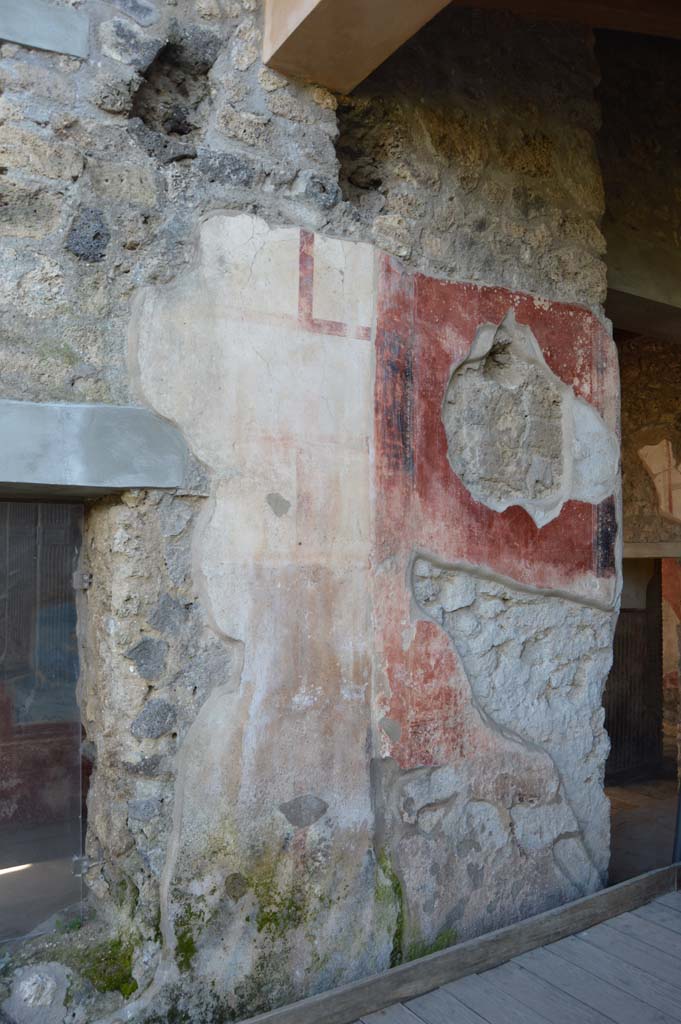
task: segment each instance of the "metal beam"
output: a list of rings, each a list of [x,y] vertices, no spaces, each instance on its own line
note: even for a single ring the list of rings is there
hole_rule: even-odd
[[[450,0],[265,0],[264,60],[268,65],[284,74],[320,84],[339,92],[349,92],[448,4]],[[510,11],[537,19],[559,20],[596,27],[681,38],[681,4],[675,0],[513,0],[453,0],[455,5]]]
[[[89,20],[86,14],[69,7],[57,7],[43,0],[0,0],[0,38],[9,41],[31,47],[84,58],[88,56],[89,48]]]
[[[37,403],[0,400],[0,494],[14,493],[67,492],[78,495],[103,493],[143,487],[174,488],[183,484],[187,462],[187,450],[181,434],[173,425],[143,408],[100,405]]]

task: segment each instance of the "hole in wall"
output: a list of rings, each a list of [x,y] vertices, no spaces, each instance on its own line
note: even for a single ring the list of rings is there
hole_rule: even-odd
[[[211,92],[207,76],[211,64],[198,64],[186,55],[182,47],[171,43],[165,46],[159,53],[145,73],[144,80],[133,98],[132,117],[139,117],[150,130],[178,138],[195,137],[205,123],[206,103]]]

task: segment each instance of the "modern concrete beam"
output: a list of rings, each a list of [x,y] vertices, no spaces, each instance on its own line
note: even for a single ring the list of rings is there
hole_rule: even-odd
[[[44,0],[0,0],[0,39],[22,44],[26,46],[79,57],[87,57],[89,50],[89,20],[86,15],[69,7],[56,7]]]
[[[171,424],[145,409],[99,405],[33,403],[0,400],[0,493],[9,493],[63,490],[82,495],[112,492],[141,487],[172,488],[183,484],[187,460],[187,450],[181,433]]]
[[[264,61],[271,67],[283,73],[318,83],[338,92],[348,92],[368,75],[392,53],[448,4],[449,0],[265,0]]]
[[[449,0],[266,0],[265,13],[264,59],[269,66],[283,73],[317,83],[339,92],[349,92],[435,15],[449,4]],[[556,19],[590,26],[681,38],[681,5],[674,0],[567,0],[477,0],[474,7],[506,10],[540,19]],[[453,0],[457,6],[471,6],[470,0]]]

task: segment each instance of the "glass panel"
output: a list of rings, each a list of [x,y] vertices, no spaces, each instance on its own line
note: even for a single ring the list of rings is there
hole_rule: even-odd
[[[82,505],[0,501],[0,941],[27,935],[56,914],[78,905],[81,898],[81,880],[73,874],[73,856],[81,854],[81,725],[76,693],[79,665],[76,632],[76,606],[72,579],[82,535]]]

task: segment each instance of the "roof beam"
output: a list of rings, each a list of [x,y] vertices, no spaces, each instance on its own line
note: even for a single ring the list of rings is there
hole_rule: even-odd
[[[264,62],[281,73],[317,83],[338,92],[349,92],[448,4],[451,0],[265,0]],[[681,38],[681,3],[676,0],[527,0],[476,0],[474,6],[486,9],[503,9],[541,19],[556,19],[602,28]],[[471,6],[470,0],[452,0],[456,6]]]
[[[341,93],[349,92],[372,71],[448,4],[450,0],[265,0],[264,62],[283,74],[314,82]]]

